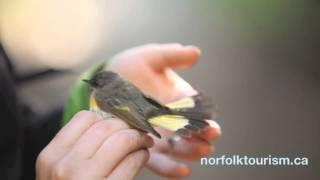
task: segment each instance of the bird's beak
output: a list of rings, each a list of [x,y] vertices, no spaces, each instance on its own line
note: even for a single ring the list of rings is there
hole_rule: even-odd
[[[90,80],[84,79],[82,79],[82,81],[90,85],[91,84]]]

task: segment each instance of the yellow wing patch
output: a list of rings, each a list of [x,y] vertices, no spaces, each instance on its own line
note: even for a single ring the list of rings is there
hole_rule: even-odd
[[[177,101],[175,101],[167,104],[165,105],[171,109],[175,109],[188,108],[193,108],[195,105],[194,99],[191,97],[185,97],[187,98],[183,98]]]
[[[154,125],[152,126],[157,126],[162,127],[168,129],[172,131],[175,131],[189,124],[188,121],[188,119],[186,119],[182,116],[176,115],[161,115],[149,119],[150,124]]]
[[[129,112],[130,110],[131,109],[127,106],[114,106],[115,108],[120,110],[127,111]]]

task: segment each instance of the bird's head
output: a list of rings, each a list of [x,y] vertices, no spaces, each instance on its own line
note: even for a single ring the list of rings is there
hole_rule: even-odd
[[[119,76],[119,75],[114,72],[110,71],[103,71],[96,74],[89,80],[83,79],[83,81],[87,83],[93,88],[101,88],[111,83],[116,80]]]

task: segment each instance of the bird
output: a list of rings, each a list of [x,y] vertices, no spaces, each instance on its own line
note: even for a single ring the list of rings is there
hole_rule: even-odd
[[[133,127],[143,132],[150,133],[159,138],[161,138],[160,133],[156,131],[155,127],[161,127],[175,132],[182,137],[189,137],[194,133],[198,132],[209,125],[208,121],[212,120],[214,108],[211,98],[201,93],[191,96],[182,98],[167,104],[163,104],[154,99],[150,96],[143,93],[140,89],[130,82],[121,77],[120,75],[112,71],[103,70],[97,73],[90,79],[83,79],[84,82],[88,83],[92,91],[89,104],[90,104],[90,109],[105,115],[118,118],[124,121]]]

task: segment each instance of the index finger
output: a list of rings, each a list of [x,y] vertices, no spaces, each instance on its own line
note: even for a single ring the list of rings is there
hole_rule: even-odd
[[[183,69],[187,68],[191,66],[197,62],[201,54],[200,49],[194,46],[183,46],[180,44],[164,44],[156,46],[152,49],[152,53],[150,53],[152,61],[150,61],[151,66],[158,70],[162,71],[163,70],[167,68],[179,69]]]
[[[90,127],[95,123],[100,120],[102,120],[102,118],[100,117],[95,113],[88,111],[80,111],[74,116],[70,122],[61,129],[47,147],[54,146],[58,146],[63,149],[71,147],[82,134]]]
[[[47,166],[51,166],[65,155],[72,147],[84,132],[88,129],[100,119],[96,114],[88,111],[82,111],[78,113],[77,113],[68,124],[59,131],[59,132],[47,146],[43,149],[39,155],[37,162],[37,164],[42,164],[43,160],[41,158],[46,157],[45,163],[46,161]]]

